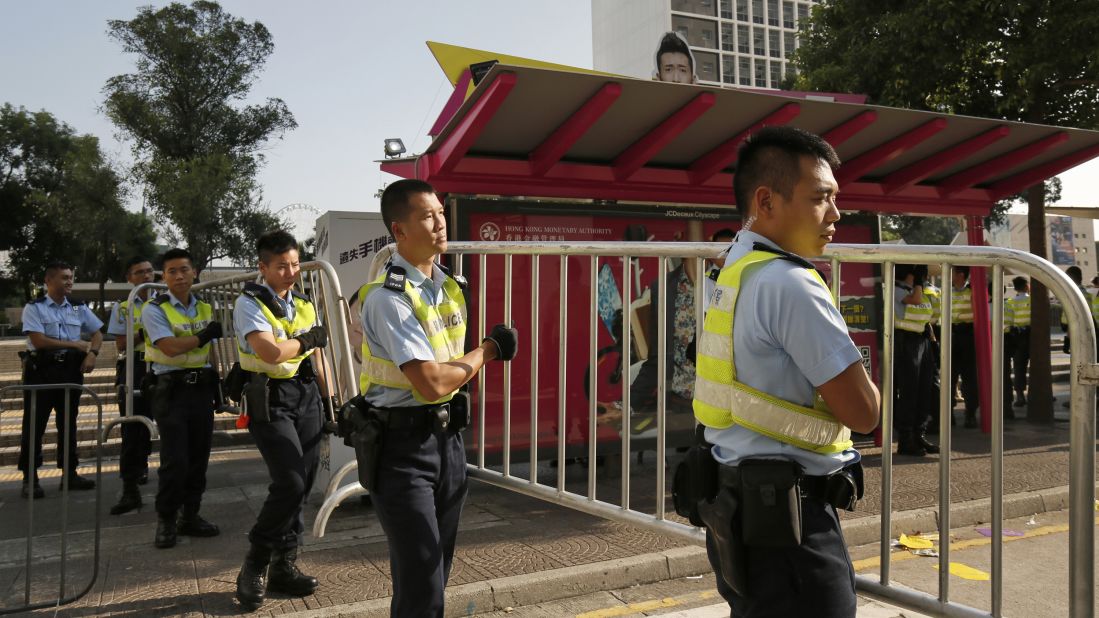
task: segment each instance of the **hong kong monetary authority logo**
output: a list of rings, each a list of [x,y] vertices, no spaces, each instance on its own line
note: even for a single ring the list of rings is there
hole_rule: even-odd
[[[495,241],[499,239],[501,235],[500,229],[494,222],[487,222],[482,224],[479,230],[480,239],[486,241]]]

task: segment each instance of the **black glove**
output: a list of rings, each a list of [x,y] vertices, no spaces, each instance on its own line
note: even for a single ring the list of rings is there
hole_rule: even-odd
[[[212,339],[221,338],[223,335],[222,325],[216,321],[211,321],[203,330],[196,334],[199,341],[200,347],[207,345]]]
[[[318,325],[308,331],[297,336],[295,338],[301,345],[301,354],[315,348],[325,348],[328,342],[328,337],[326,329],[322,326]]]
[[[495,325],[484,341],[491,341],[496,345],[498,352],[496,360],[510,361],[516,356],[518,349],[518,331],[503,324]]]
[[[337,434],[339,429],[335,414],[338,409],[336,403],[336,399],[333,395],[329,397],[324,397],[322,400],[325,411],[323,430],[324,434]]]

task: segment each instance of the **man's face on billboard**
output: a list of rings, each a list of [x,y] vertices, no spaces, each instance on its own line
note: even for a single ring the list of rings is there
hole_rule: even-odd
[[[694,77],[690,62],[690,58],[686,54],[679,52],[670,52],[661,54],[660,59],[658,77],[660,81],[665,82],[688,84],[694,83]]]

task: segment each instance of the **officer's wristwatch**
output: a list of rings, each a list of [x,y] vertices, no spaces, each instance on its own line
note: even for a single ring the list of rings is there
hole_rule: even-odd
[[[97,358],[100,353],[100,351],[95,349],[89,349],[88,352],[95,355]]]

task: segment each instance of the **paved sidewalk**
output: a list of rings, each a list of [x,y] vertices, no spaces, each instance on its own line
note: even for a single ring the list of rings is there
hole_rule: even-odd
[[[447,597],[451,615],[471,615],[709,572],[703,550],[651,532],[604,520],[472,481]],[[120,490],[114,461],[104,463],[102,552],[97,583],[87,596],[57,612],[61,616],[124,615],[218,616],[238,613],[233,597],[234,580],[246,547],[246,534],[266,493],[267,473],[254,449],[214,452],[203,515],[222,526],[222,536],[212,539],[184,539],[170,551],[153,549],[155,474],[143,491],[146,510],[118,517],[105,514]],[[390,586],[387,553],[383,535],[371,509],[353,501],[336,510],[324,539],[307,538],[301,561],[304,569],[322,580],[317,594],[301,600],[275,595],[260,609],[259,616],[299,612],[303,615],[387,615]],[[1007,425],[1004,462],[1008,517],[1065,507],[1068,479],[1068,423],[1038,427],[1016,420]],[[954,526],[988,520],[989,473],[988,438],[976,430],[955,429],[952,486]],[[27,502],[19,498],[17,477],[9,466],[0,482],[0,606],[10,607],[23,601]],[[927,510],[938,500],[938,458],[894,458],[894,530],[910,532],[936,529],[935,514]],[[46,599],[57,592],[60,546],[58,531],[62,513],[53,469],[42,468],[47,497],[35,503],[34,599]],[[95,492],[74,493],[68,513],[72,534],[68,540],[67,587],[72,594],[90,578]],[[864,445],[868,492],[857,513],[845,514],[844,525],[851,545],[877,540],[880,497],[880,450]],[[635,509],[652,503],[655,458],[651,452],[631,468]],[[600,499],[614,501],[617,495],[616,460],[598,468]],[[583,491],[588,470],[578,465],[566,468],[569,489]],[[556,470],[545,463],[539,469],[540,479],[554,480]],[[513,465],[513,474],[525,475],[525,465]],[[317,506],[315,501],[307,516],[311,525]]]

